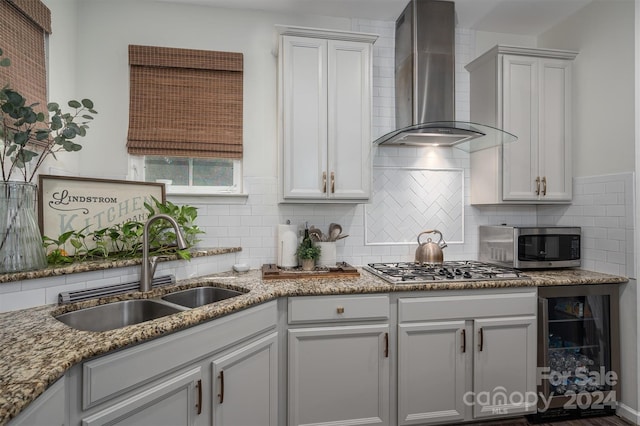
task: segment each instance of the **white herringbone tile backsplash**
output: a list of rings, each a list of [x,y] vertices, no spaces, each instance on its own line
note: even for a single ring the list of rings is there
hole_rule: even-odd
[[[464,241],[464,204],[463,189],[464,171],[460,169],[427,169],[384,167],[373,167],[373,196],[370,204],[365,205],[365,244],[411,244],[416,242],[416,236],[426,229],[438,229],[449,243]]]

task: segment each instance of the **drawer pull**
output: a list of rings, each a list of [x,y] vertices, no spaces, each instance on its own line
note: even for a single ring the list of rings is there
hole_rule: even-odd
[[[462,348],[461,346],[462,353],[465,353],[466,351],[466,330],[462,328],[461,332]]]
[[[344,307],[340,306],[338,306],[336,310],[338,314],[343,314],[345,310],[344,311]]]
[[[218,394],[219,400],[219,404],[222,404],[224,400],[224,372],[222,371],[221,370],[219,376],[220,382],[220,393]]]
[[[198,395],[197,404],[197,415],[200,415],[202,412],[202,381],[200,378],[197,382]]]
[[[483,328],[480,328],[479,331],[479,351],[482,351],[483,349]]]

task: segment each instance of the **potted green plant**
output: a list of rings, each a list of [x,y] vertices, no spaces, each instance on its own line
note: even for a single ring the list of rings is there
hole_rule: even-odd
[[[0,273],[17,272],[44,268],[47,264],[41,236],[35,218],[35,208],[36,186],[32,182],[39,169],[50,156],[56,159],[56,153],[63,151],[74,152],[81,150],[82,146],[76,142],[76,137],[84,137],[90,121],[97,112],[93,108],[93,102],[87,98],[81,101],[71,100],[68,105],[74,112],[64,112],[57,103],[48,103],[49,117],[35,109],[37,104],[27,104],[23,95],[11,88],[8,82],[2,82],[3,87],[0,91],[0,168],[1,172],[0,189]],[[10,66],[11,62],[0,49],[0,66],[5,67]]]
[[[315,262],[320,256],[321,251],[320,247],[316,246],[312,244],[308,245],[301,244],[297,249],[296,254],[301,261],[303,270],[308,271],[315,269]]]

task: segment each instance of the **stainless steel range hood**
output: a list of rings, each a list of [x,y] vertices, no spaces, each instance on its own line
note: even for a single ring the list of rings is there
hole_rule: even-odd
[[[396,113],[396,130],[377,139],[374,144],[386,145],[453,146],[470,152],[517,140],[515,136],[492,127],[474,123],[455,121],[455,11],[453,2],[436,0],[411,0],[396,22],[395,47]]]

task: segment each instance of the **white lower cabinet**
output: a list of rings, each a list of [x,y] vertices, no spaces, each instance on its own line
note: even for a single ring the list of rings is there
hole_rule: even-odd
[[[37,399],[15,418],[8,422],[8,426],[63,426],[68,425],[66,405],[67,407],[66,392],[66,376],[63,376],[46,390]]]
[[[467,371],[470,358],[471,347],[465,348],[465,321],[432,322],[411,324],[399,324],[398,329],[398,419],[399,425],[433,424],[445,421],[461,421],[465,419],[464,395],[467,387]]]
[[[217,358],[212,361],[213,399],[213,424],[217,426],[278,426],[278,371],[277,340],[278,334],[274,332],[256,341],[241,347],[226,355]]]
[[[418,425],[453,424],[527,414],[536,410],[536,328],[537,290],[529,288],[497,289],[294,297],[268,302],[185,330],[88,361],[74,367],[10,424],[61,424],[77,426],[116,425],[190,426],[369,425]]]
[[[197,420],[202,411],[202,372],[200,368],[194,368],[176,376],[164,378],[156,385],[133,395],[118,403],[83,419],[81,425],[86,426],[114,425],[121,426],[129,425],[150,426],[168,425],[177,426],[191,426],[205,423]]]
[[[536,335],[536,291],[504,294],[482,294],[453,296],[443,295],[398,299],[398,425],[420,425],[462,422],[485,418],[523,415],[535,411]]]
[[[494,417],[498,415],[523,415],[535,411],[537,401],[535,400],[536,386],[536,317],[532,314],[513,317],[478,319],[474,320],[473,384],[474,397],[473,414],[474,418]]]
[[[290,327],[288,331],[288,425],[389,425],[389,380],[390,374],[389,349],[389,328],[388,319],[380,323],[380,317],[388,318],[389,306],[388,297],[360,295],[355,297],[329,296],[289,298],[289,322],[305,323],[305,312],[309,314],[306,321],[311,322],[300,328]],[[373,318],[379,323],[348,325],[349,321],[365,322]],[[300,306],[314,306],[314,309],[304,310]],[[377,307],[383,307],[381,312]]]
[[[211,425],[222,426],[274,426],[278,424],[278,391],[277,330],[278,314],[277,301],[272,301],[160,338],[120,351],[87,361],[72,368],[67,375],[70,425],[94,426],[101,425],[197,426]]]

